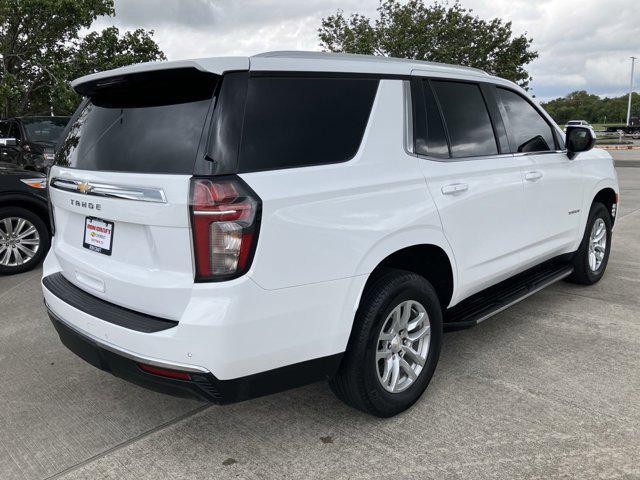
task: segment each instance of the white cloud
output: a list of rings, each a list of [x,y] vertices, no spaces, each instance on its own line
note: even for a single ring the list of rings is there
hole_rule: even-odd
[[[532,85],[533,92],[542,100],[562,95],[577,89],[585,89],[596,94],[623,94],[628,87],[630,63],[629,56],[640,53],[640,2],[636,0],[586,0],[576,1],[553,0],[462,0],[463,5],[485,19],[497,17],[512,22],[514,34],[527,33],[534,41],[534,46],[540,57],[527,67],[534,79]],[[321,19],[341,8],[348,14],[356,12],[373,17],[379,0],[116,0],[116,18],[100,18],[91,28],[98,29],[113,24],[126,29],[143,28],[155,30],[155,39],[170,59],[223,55],[247,55],[270,50],[293,49],[318,50],[317,30]]]

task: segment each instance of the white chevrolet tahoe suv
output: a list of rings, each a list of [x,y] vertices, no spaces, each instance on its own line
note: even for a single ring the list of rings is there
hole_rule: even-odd
[[[71,121],[48,179],[55,235],[44,268],[42,283],[46,307],[63,343],[84,360],[119,377],[153,389],[223,403],[238,401],[328,378],[334,393],[349,405],[381,417],[395,415],[415,403],[429,383],[438,361],[443,331],[470,327],[561,278],[583,284],[597,283],[606,269],[618,200],[618,181],[610,154],[593,148],[593,130],[571,127],[565,136],[551,118],[517,85],[475,69],[434,63],[364,56],[275,51],[261,55],[143,64],[86,76],[71,84],[85,99]]]

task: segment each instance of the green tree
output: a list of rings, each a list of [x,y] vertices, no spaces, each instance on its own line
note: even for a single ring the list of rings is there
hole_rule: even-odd
[[[628,96],[624,95],[612,98],[607,97],[602,98],[597,95],[587,93],[586,91],[574,91],[563,97],[551,100],[542,104],[543,108],[550,114],[558,124],[564,124],[570,120],[586,120],[592,123],[599,123],[620,124],[626,122]],[[634,92],[632,100],[632,116],[640,116],[640,94]]]
[[[63,78],[73,79],[88,74],[120,67],[136,63],[167,59],[152,37],[154,32],[137,29],[131,32],[127,31],[122,35],[117,27],[113,26],[105,29],[101,32],[92,32],[76,42],[61,66]],[[78,104],[80,97],[71,90],[66,83],[56,85],[52,92],[53,104],[58,111],[65,112],[71,112]]]
[[[28,114],[48,114],[51,110],[58,114],[68,114],[73,110],[78,100],[68,86],[68,79],[112,66],[165,58],[151,37],[152,33],[140,30],[120,36],[118,30],[112,27],[100,33],[93,33],[82,39],[78,37],[81,29],[89,27],[98,16],[115,15],[113,0],[0,0],[0,117]]]
[[[463,8],[457,1],[451,5],[444,3],[425,4],[424,0],[412,0],[403,4],[398,0],[381,0],[378,9],[379,19],[373,20],[358,13],[346,18],[342,10],[323,19],[318,31],[321,47],[326,51],[388,56],[456,64],[479,68],[491,73],[511,80],[526,88],[532,79],[524,67],[538,56],[537,52],[531,49],[532,40],[525,35],[513,36],[510,22],[503,22],[499,17],[488,21],[473,15],[471,10]]]

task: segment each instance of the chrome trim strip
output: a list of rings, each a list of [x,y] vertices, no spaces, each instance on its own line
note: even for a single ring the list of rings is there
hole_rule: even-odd
[[[524,152],[517,152],[513,153],[514,158],[515,157],[521,157],[535,155],[539,155],[560,154],[565,154],[568,152],[565,150],[546,150],[546,151]]]
[[[403,80],[404,113],[404,146],[405,152],[415,157],[414,144],[413,119],[412,99],[411,92],[411,86],[409,80]]]
[[[52,178],[49,186],[62,190],[85,195],[98,196],[156,203],[167,203],[166,197],[162,188],[118,185],[58,178]]]
[[[565,278],[573,273],[573,268],[571,268],[566,271],[560,273],[543,284],[539,286],[525,295],[516,299],[500,308],[478,319],[475,323],[478,324],[493,316],[514,305],[554,283]]]
[[[81,330],[67,321],[63,319],[53,311],[45,301],[45,306],[50,315],[80,336],[106,350],[134,361],[162,368],[199,373],[210,373],[207,369],[197,366],[179,363],[169,362],[137,354],[134,353],[105,341],[87,332]]]

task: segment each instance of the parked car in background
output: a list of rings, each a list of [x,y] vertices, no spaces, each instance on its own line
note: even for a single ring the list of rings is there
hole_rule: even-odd
[[[12,163],[25,169],[43,172],[53,163],[56,147],[70,117],[56,116],[42,117],[17,117],[0,121],[0,162]]]
[[[622,133],[628,135],[633,135],[635,139],[640,133],[640,117],[634,116],[630,117],[628,125],[617,125],[605,126],[605,131],[608,133]]]
[[[520,86],[477,69],[409,60],[303,52],[274,52],[250,57],[228,57],[137,65],[81,78],[71,85],[87,99],[73,118],[50,173],[50,196],[57,231],[44,265],[42,285],[47,309],[63,343],[87,362],[135,383],[181,395],[193,395],[215,402],[234,402],[327,378],[337,397],[354,407],[384,418],[409,408],[427,388],[438,361],[443,329],[469,328],[562,278],[588,286],[602,279],[608,260],[619,189],[611,155],[595,148],[592,128],[570,126],[566,135]]]
[[[585,120],[569,120],[565,125],[564,131],[566,132],[567,128],[570,127],[574,127],[576,126],[590,128],[594,128]]]
[[[0,163],[0,274],[4,275],[24,272],[37,266],[49,249],[51,233],[47,201],[46,176],[40,173],[25,170],[13,164]]]

